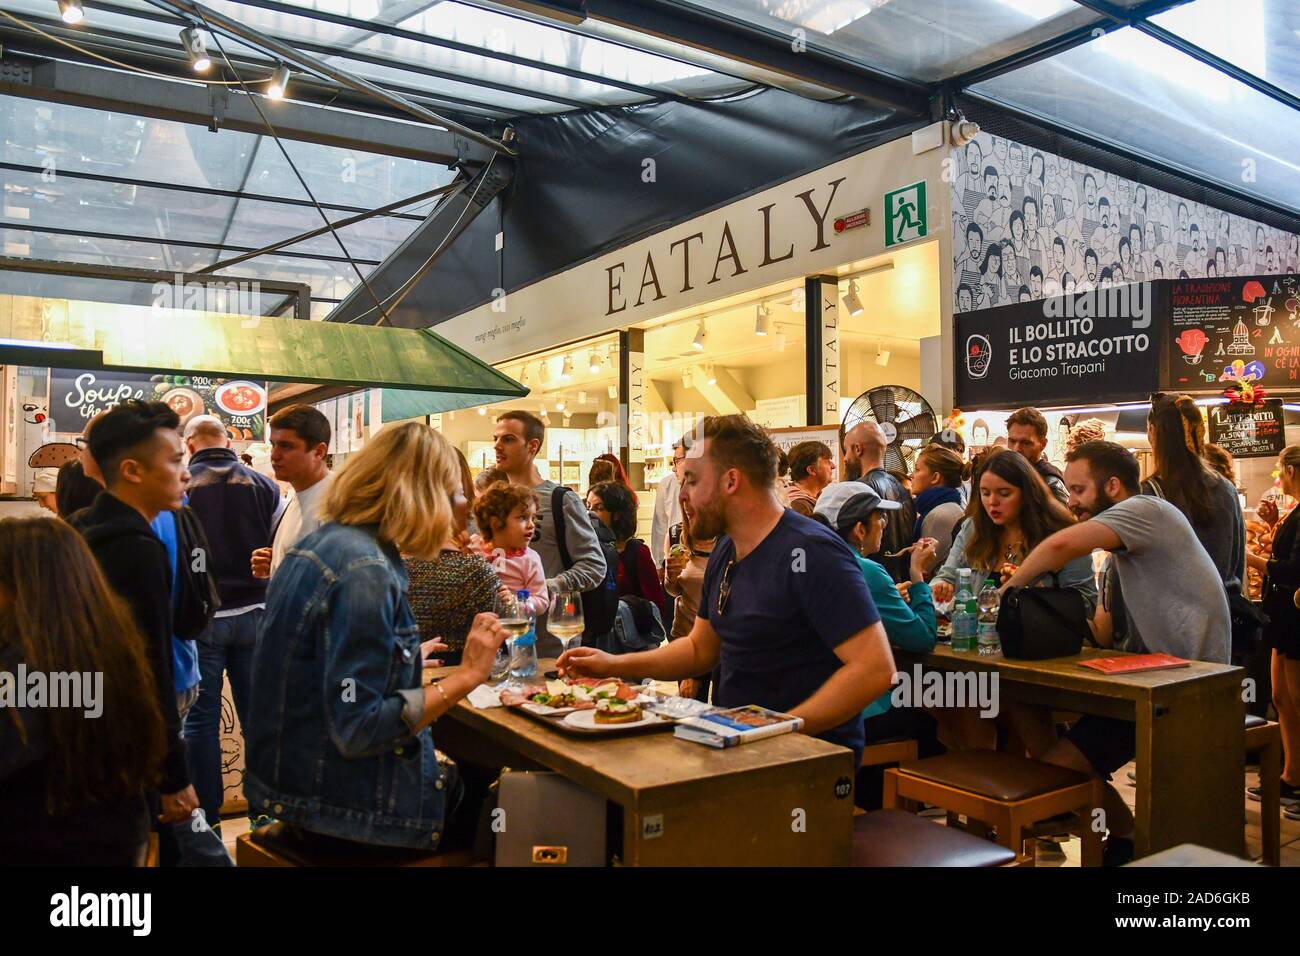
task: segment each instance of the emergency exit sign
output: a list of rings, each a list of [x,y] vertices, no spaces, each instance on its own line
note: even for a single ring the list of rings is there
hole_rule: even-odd
[[[926,181],[922,180],[884,194],[885,219],[884,226],[884,246],[889,247],[924,237],[928,234],[926,188]]]

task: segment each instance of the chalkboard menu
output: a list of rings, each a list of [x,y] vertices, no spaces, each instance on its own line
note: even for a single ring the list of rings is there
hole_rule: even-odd
[[[1144,400],[1157,388],[1160,360],[1157,284],[1137,283],[1077,294],[956,314],[955,401],[962,408],[994,408],[1026,405],[1049,406]]]
[[[1284,413],[1281,401],[1268,400],[1259,406],[1227,405],[1211,406],[1207,411],[1210,441],[1222,447],[1237,458],[1275,457],[1285,448]]]
[[[66,434],[81,432],[89,418],[127,399],[167,402],[180,417],[182,429],[190,418],[203,414],[215,415],[221,420],[232,440],[258,441],[263,439],[266,396],[265,385],[248,381],[189,376],[92,371],[77,369],[51,369],[49,412],[53,431]]]
[[[1236,376],[1253,375],[1256,383],[1272,390],[1300,388],[1300,275],[1261,276],[1175,280],[1170,283],[1168,306],[1166,381],[1171,390],[1220,390]]]

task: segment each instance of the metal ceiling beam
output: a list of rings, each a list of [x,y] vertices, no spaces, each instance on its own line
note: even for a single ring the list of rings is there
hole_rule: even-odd
[[[1258,76],[1227,61],[1165,28],[1149,22],[1148,17],[1164,11],[1160,10],[1145,13],[1137,9],[1127,9],[1103,0],[1074,0],[1079,4],[1120,24],[1130,26],[1145,34],[1242,83],[1247,86],[1292,109],[1300,111],[1300,98]]]
[[[94,173],[60,168],[57,175],[61,179],[80,180],[140,188],[173,191],[297,207],[315,208],[313,203],[309,200],[201,186],[191,184],[158,182],[128,177]],[[45,174],[45,167],[25,163],[0,162],[0,169],[39,175]],[[363,213],[372,211],[363,207],[324,202],[319,205],[326,210],[349,213]],[[387,218],[423,221],[425,216],[412,213],[386,212],[379,214]]]
[[[381,316],[374,300],[381,301],[389,323],[410,328],[418,328],[427,325],[418,308],[402,305],[404,299],[416,288],[436,262],[495,197],[510,185],[514,172],[514,162],[497,155],[471,179],[459,182],[422,225],[418,226],[382,263],[367,276],[367,287],[356,286],[329,315],[327,321],[349,323],[377,324]]]
[[[365,20],[320,9],[307,8],[275,0],[236,0],[242,5],[335,24],[382,35],[496,60],[589,82],[596,83],[653,98],[663,97],[663,91],[581,70],[513,54],[495,51],[465,43],[408,30],[397,25]],[[98,7],[106,5],[91,1],[87,6]]]
[[[589,18],[666,39],[850,95],[873,105],[920,117],[928,115],[931,90],[927,85],[892,77],[825,50],[808,49],[797,53],[792,48],[792,35],[768,30],[719,15],[677,5],[666,0],[586,0],[585,11]]]
[[[153,78],[61,60],[48,60],[18,56],[6,49],[4,63],[13,67],[0,74],[0,93],[209,127],[215,122],[213,94],[204,86],[180,82],[170,84]],[[283,138],[348,149],[362,147],[368,152],[446,165],[482,156],[486,151],[447,132],[412,123],[281,100],[274,108],[277,133]],[[265,134],[266,127],[246,94],[232,90],[224,105],[219,126],[251,134]]]
[[[186,0],[145,0],[152,5],[186,17],[209,30],[250,46],[267,55],[278,58],[303,70],[333,81],[397,110],[402,111],[430,125],[458,135],[462,138],[505,156],[516,155],[516,151],[499,141],[432,111],[358,76],[308,55],[283,42],[269,37],[201,4]]]

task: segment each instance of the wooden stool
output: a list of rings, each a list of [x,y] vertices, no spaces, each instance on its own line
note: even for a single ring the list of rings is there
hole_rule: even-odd
[[[351,847],[321,849],[301,840],[295,832],[278,821],[258,828],[238,837],[236,843],[236,864],[240,867],[366,867],[383,866],[406,867],[455,867],[472,865],[472,850],[429,853],[414,849],[407,854],[387,848],[371,848],[361,844]]]
[[[907,761],[915,761],[919,755],[917,741],[913,739],[900,738],[867,744],[864,748],[860,768],[897,764]],[[855,817],[868,812],[855,805],[854,811]]]
[[[1078,814],[1083,824],[1076,826],[1082,841],[1082,865],[1095,867],[1101,864],[1101,834],[1091,828],[1091,811],[1101,803],[1101,781],[1074,770],[998,751],[981,750],[954,752],[905,764],[885,771],[884,808],[896,808],[901,801],[929,803],[997,828],[998,843],[1017,854],[1023,851],[1027,832],[1034,824],[1070,811]]]
[[[1007,848],[964,832],[897,810],[887,809],[869,813],[854,819],[853,867],[996,867],[1015,863],[1016,854]]]
[[[1247,754],[1258,753],[1259,760],[1262,854],[1263,862],[1271,866],[1280,866],[1280,795],[1282,750],[1279,724],[1254,715],[1247,715],[1245,719],[1245,747]]]

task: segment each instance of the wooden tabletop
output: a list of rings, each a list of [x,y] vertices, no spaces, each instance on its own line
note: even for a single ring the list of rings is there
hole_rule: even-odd
[[[508,707],[479,710],[464,699],[431,728],[436,744],[441,723],[450,719],[623,804],[634,804],[638,797],[660,788],[693,788],[719,778],[740,774],[763,774],[776,768],[786,772],[791,765],[841,757],[847,774],[852,768],[852,751],[804,734],[789,733],[722,750],[675,738],[669,729],[597,737],[573,735]],[[454,668],[427,668],[426,682],[454,672]],[[541,661],[538,674],[554,667],[554,661]]]
[[[922,659],[929,667],[945,670],[997,671],[1002,679],[1019,681],[1076,692],[1137,700],[1160,694],[1203,679],[1239,682],[1245,671],[1230,665],[1191,661],[1187,667],[1119,675],[1107,674],[1079,665],[1081,661],[1128,656],[1127,652],[1100,648],[1085,648],[1078,654],[1067,657],[1038,660],[1015,660],[1004,658],[1001,653],[983,656],[975,652],[955,652],[948,644],[939,644]],[[896,653],[899,671],[905,671],[909,657]]]

